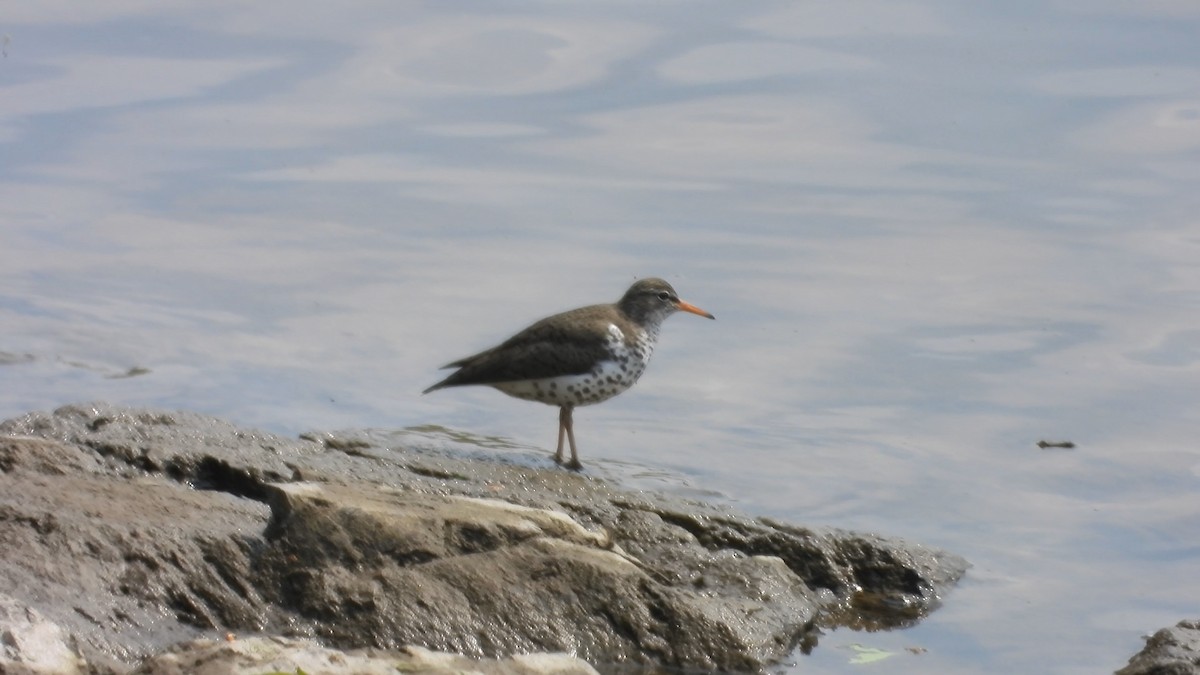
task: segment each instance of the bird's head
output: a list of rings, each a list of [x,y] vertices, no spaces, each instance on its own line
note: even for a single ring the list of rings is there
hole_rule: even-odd
[[[715,318],[712,314],[680,299],[671,285],[664,280],[657,278],[646,278],[635,282],[626,292],[618,304],[622,311],[632,319],[642,325],[657,326],[667,317],[678,311],[688,312],[711,319]]]

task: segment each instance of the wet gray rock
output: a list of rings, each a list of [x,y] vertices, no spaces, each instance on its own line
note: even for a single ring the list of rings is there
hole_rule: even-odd
[[[1117,671],[1115,675],[1200,675],[1200,620],[1181,621],[1173,627],[1161,629],[1148,638],[1144,647],[1138,654],[1131,658],[1128,665]]]
[[[502,660],[474,659],[412,647],[400,651],[365,649],[344,651],[325,648],[308,639],[258,637],[223,641],[197,640],[174,646],[163,653],[146,659],[132,675],[262,675],[266,673],[305,673],[309,675],[395,675],[399,673],[421,673],[429,675],[475,673],[482,675],[596,675],[596,671],[583,661],[566,654],[546,654],[516,655]]]
[[[364,491],[360,486],[305,483],[282,486],[273,504],[276,517],[267,535],[273,542],[261,560],[265,587],[275,584],[273,600],[321,623],[319,633],[338,645],[371,644],[390,647],[418,643],[474,656],[548,650],[575,652],[596,660],[691,664],[707,668],[752,669],[781,654],[813,618],[819,604],[777,557],[729,555],[722,582],[707,582],[713,594],[698,592],[696,584],[663,584],[654,568],[627,554],[604,533],[589,531],[560,512],[473,497],[429,495],[388,488]]]
[[[758,670],[815,640],[817,625],[843,625],[875,629],[911,625],[937,606],[940,594],[962,575],[967,564],[952,554],[880,536],[797,527],[667,495],[627,490],[598,479],[477,447],[371,433],[313,434],[290,440],[191,413],[139,410],[96,404],[69,406],[0,423],[0,586],[63,630],[94,672],[124,672],[145,658],[182,641],[258,635],[317,639],[323,648],[400,650],[409,646],[490,659],[531,652],[571,652],[594,663],[659,664],[697,669]]]

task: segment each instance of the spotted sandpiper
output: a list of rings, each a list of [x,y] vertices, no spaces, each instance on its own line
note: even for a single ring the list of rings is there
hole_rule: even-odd
[[[560,407],[556,462],[562,465],[564,433],[570,444],[571,459],[565,467],[576,470],[581,468],[573,432],[572,414],[575,407],[602,402],[629,389],[644,372],[656,343],[662,321],[679,310],[714,319],[713,315],[680,299],[670,284],[659,278],[647,278],[635,282],[617,303],[582,307],[542,319],[497,346],[446,365],[457,370],[422,393],[428,393],[442,388],[469,385],[489,385],[513,397],[554,405]]]

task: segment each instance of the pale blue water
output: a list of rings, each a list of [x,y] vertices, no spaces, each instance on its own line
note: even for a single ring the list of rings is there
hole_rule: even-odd
[[[1200,611],[1200,87],[1200,6],[1189,0],[1000,3],[807,1],[800,3],[526,3],[299,5],[292,3],[8,3],[0,21],[0,417],[90,399],[201,411],[290,435],[316,428],[442,425],[547,451],[554,445],[555,411],[478,389],[419,395],[441,364],[487,346],[546,313],[616,298],[636,276],[659,275],[719,319],[671,318],[647,376],[628,394],[575,415],[584,463],[648,487],[695,493],[801,523],[876,530],[950,549],[975,565],[941,610],[915,629],[881,634],[833,633],[797,665],[804,673],[857,673],[855,644],[892,654],[876,667],[899,673],[1111,672],[1141,646],[1140,635]],[[1039,439],[1075,441],[1074,450],[1038,450]]]

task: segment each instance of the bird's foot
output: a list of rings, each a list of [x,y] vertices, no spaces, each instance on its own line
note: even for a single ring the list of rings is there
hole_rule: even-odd
[[[563,457],[557,454],[553,456],[555,463],[569,470],[576,471],[581,471],[583,467],[582,463],[577,458],[573,458],[569,461],[564,462]]]

